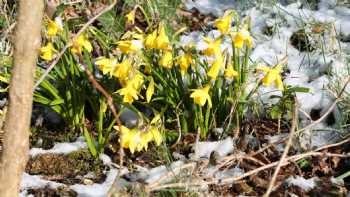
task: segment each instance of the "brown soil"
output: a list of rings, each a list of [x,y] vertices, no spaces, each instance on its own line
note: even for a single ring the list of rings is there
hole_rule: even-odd
[[[46,188],[30,189],[28,189],[27,194],[35,195],[33,196],[36,197],[71,197],[75,197],[77,196],[77,192],[75,192],[75,191],[65,187],[60,187],[56,189],[52,189],[48,187],[44,187]]]

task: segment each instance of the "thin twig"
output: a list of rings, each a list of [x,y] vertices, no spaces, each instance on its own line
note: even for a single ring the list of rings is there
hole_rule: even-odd
[[[211,185],[215,184],[222,185],[231,184],[238,181],[242,179],[258,173],[264,170],[269,169],[278,165],[279,161],[274,162],[255,169],[247,172],[240,176],[236,177],[230,177],[222,179],[215,179],[211,181],[193,181],[184,183],[184,182],[166,184],[151,188],[150,187],[146,187],[147,192],[148,191],[154,191],[169,188],[177,188],[188,187],[192,186],[192,187],[204,185]],[[306,157],[315,156],[334,157],[349,158],[350,154],[343,154],[327,153],[311,151],[309,152],[292,156],[285,158],[284,162],[280,165],[282,166],[286,166],[291,162],[295,162]]]
[[[36,89],[40,84],[47,76],[49,73],[54,67],[58,62],[68,48],[71,47],[76,40],[78,36],[82,34],[95,20],[105,13],[109,11],[116,5],[117,1],[118,0],[114,0],[112,4],[111,4],[96,15],[93,17],[86,23],[84,25],[71,39],[71,40],[67,42],[67,43],[61,50],[57,55],[56,57],[51,63],[46,70],[42,76],[38,79],[33,88],[33,93]]]
[[[199,152],[198,154],[199,150],[199,143],[201,131],[200,126],[199,126],[197,130],[196,140],[195,143],[194,158],[195,160],[199,159]]]
[[[154,191],[169,188],[174,188],[193,187],[205,185],[209,185],[218,184],[220,185],[231,184],[238,181],[242,179],[258,173],[264,170],[272,168],[278,165],[280,161],[277,161],[272,163],[268,164],[247,172],[240,176],[234,177],[229,177],[222,179],[216,179],[209,181],[197,180],[193,180],[189,182],[185,182],[173,183],[166,184],[152,187],[146,186],[146,190],[149,191]],[[317,149],[319,151],[311,151],[304,153],[287,157],[286,157],[281,165],[281,167],[288,165],[291,162],[295,162],[304,158],[312,156],[336,157],[346,158],[350,157],[350,154],[341,154],[329,153],[319,152],[321,151],[328,148],[332,147],[339,146],[349,141],[350,141],[350,139],[346,139],[342,141],[334,144],[324,146]]]
[[[339,101],[340,101],[342,96],[345,91],[345,89],[350,82],[350,77],[348,77],[343,87],[332,104],[324,114],[318,119],[314,121],[308,125],[303,128],[300,129],[296,131],[296,135],[297,134],[301,132],[310,128],[319,123],[327,117],[333,110],[336,106]]]
[[[283,153],[277,165],[266,192],[263,196],[268,197],[272,191],[272,190],[277,178],[277,176],[286,157],[287,157],[289,150],[292,144],[295,133],[296,123],[297,125],[298,109],[296,99],[293,100],[295,100],[293,112],[292,123],[290,130],[290,134],[289,135],[288,140]]]
[[[91,72],[88,68],[83,62],[83,58],[81,54],[80,54],[79,58],[81,63],[84,68],[84,70],[87,75],[89,80],[94,87],[107,99],[107,103],[113,114],[117,123],[118,128],[119,132],[121,132],[122,124],[119,118],[119,116],[116,109],[114,105],[112,96],[98,83]],[[120,177],[122,170],[123,166],[124,154],[123,148],[121,145],[119,148],[119,169],[116,177],[113,183],[111,188],[115,187],[116,180]]]

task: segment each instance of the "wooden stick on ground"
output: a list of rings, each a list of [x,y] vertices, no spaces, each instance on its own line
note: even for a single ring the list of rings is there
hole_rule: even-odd
[[[293,108],[292,124],[290,130],[290,132],[286,146],[282,155],[277,165],[266,192],[263,196],[268,197],[272,191],[274,185],[277,178],[277,176],[285,159],[287,156],[290,148],[292,144],[295,133],[296,123],[297,125],[298,110],[296,98],[293,100],[295,100]]]

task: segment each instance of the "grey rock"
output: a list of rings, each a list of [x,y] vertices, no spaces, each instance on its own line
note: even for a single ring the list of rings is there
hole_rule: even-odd
[[[50,108],[50,107],[42,105],[34,105],[33,108],[32,112],[32,116],[31,121],[33,126],[45,127],[46,128],[50,130],[63,130],[65,126],[65,123],[63,118],[57,113]]]
[[[137,114],[135,112],[128,108],[124,108],[120,116],[120,120],[124,126],[125,126],[130,129],[135,128],[137,125],[138,127],[139,120]]]

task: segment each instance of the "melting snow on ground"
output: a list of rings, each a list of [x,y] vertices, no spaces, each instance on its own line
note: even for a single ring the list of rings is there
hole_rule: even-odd
[[[284,82],[287,85],[309,88],[309,93],[297,93],[297,97],[300,109],[301,126],[305,126],[311,123],[310,117],[312,112],[317,112],[321,115],[325,113],[335,100],[335,95],[330,93],[328,88],[332,81],[336,82],[348,75],[349,75],[349,67],[346,62],[346,58],[350,51],[350,47],[349,42],[343,42],[336,39],[341,35],[345,37],[350,37],[350,9],[344,7],[336,6],[336,1],[321,0],[318,6],[319,10],[311,10],[301,6],[301,2],[295,1],[290,4],[286,4],[285,1],[280,1],[277,5],[266,8],[260,8],[254,7],[239,14],[250,16],[252,24],[252,32],[255,47],[252,52],[251,60],[257,64],[274,65],[285,56],[289,58],[286,66],[287,72]],[[302,148],[308,149],[322,146],[339,140],[340,134],[334,131],[340,123],[341,119],[339,110],[336,106],[327,118],[304,131],[300,141]],[[301,29],[306,29],[306,31],[312,31],[312,26],[304,24],[316,24],[319,23],[331,25],[330,31],[325,33],[323,37],[315,38],[311,36],[310,43],[317,45],[314,50],[310,52],[300,51],[293,46],[290,42],[291,35]],[[216,16],[220,16],[227,9],[235,8],[235,1],[217,0],[197,0],[188,2],[187,8],[196,8],[201,12],[205,14],[210,13]],[[205,35],[198,32],[192,32],[188,35],[182,36],[181,43],[186,44],[191,42],[196,44],[198,51],[207,47],[203,39],[203,35],[214,39],[221,34],[216,30],[212,30]],[[281,92],[272,87],[261,87],[258,92],[256,99],[260,99],[262,103],[277,102],[269,98],[273,95],[281,96]],[[271,36],[263,34],[266,28],[272,28],[276,31]],[[230,51],[230,40],[225,40],[221,47],[226,48]],[[248,87],[252,88],[256,85],[252,82]],[[323,51],[321,46],[315,44],[323,43]],[[350,91],[350,84],[345,90]]]
[[[76,142],[70,143],[67,142],[63,143],[56,143],[52,149],[46,150],[45,150],[41,148],[31,148],[30,153],[31,156],[33,157],[39,154],[55,153],[56,154],[66,154],[72,152],[77,151],[81,149],[87,148],[87,145],[84,138],[82,136],[78,138]]]

